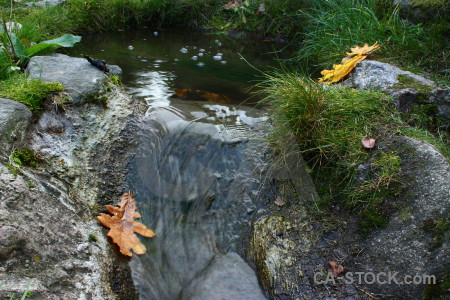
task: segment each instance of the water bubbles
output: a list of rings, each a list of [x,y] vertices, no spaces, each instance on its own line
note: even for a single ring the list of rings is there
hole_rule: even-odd
[[[155,31],[153,34],[155,37],[159,35],[159,33]]]
[[[126,48],[129,50],[133,50],[135,48],[131,45],[130,45]]]
[[[204,67],[206,65],[202,62],[198,62],[200,63],[195,64],[200,67]]]
[[[195,60],[199,59],[198,58],[197,56],[194,56],[190,59]]]
[[[180,49],[180,52],[182,53],[186,53],[189,51],[187,49],[183,47],[183,48]]]

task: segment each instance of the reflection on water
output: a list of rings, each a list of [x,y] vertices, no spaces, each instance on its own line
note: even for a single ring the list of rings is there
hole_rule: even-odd
[[[167,101],[176,89],[182,89],[201,90],[226,96],[237,104],[249,98],[249,89],[261,75],[261,71],[265,70],[274,65],[273,57],[268,53],[274,50],[274,45],[257,41],[250,41],[234,40],[225,36],[209,35],[199,33],[169,30],[165,31],[159,31],[156,37],[153,30],[134,31],[106,33],[84,36],[81,43],[74,48],[67,50],[73,56],[89,55],[98,59],[104,59],[109,64],[119,65],[123,70],[123,81],[130,94],[143,97],[150,102],[158,101],[160,106],[162,101]]]

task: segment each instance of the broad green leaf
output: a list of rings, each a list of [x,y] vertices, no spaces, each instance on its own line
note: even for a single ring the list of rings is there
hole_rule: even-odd
[[[75,36],[71,34],[66,34],[58,38],[46,41],[44,41],[38,44],[53,44],[58,45],[62,47],[73,47],[75,43],[80,42],[81,38],[81,36]]]
[[[46,50],[56,48],[60,46],[56,44],[43,44],[39,43],[41,44],[36,44],[27,48],[27,55],[30,57],[34,56]]]
[[[14,33],[10,33],[10,36],[14,51],[17,57],[21,60],[25,59],[27,56],[27,51],[23,43]]]
[[[79,42],[82,38],[79,36],[75,36],[70,34],[66,34],[58,38],[42,42],[38,44],[31,46],[27,49],[27,54],[29,57],[34,56],[44,51],[52,48],[65,47],[73,47],[75,43]]]

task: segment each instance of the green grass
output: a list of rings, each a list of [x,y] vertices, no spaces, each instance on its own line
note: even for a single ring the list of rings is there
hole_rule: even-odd
[[[314,0],[311,9],[304,13],[307,25],[302,36],[301,46],[295,58],[296,61],[316,66],[315,71],[338,62],[347,51],[355,45],[372,44],[376,42],[382,43],[382,48],[374,54],[371,58],[396,63],[413,71],[433,71],[440,77],[444,76],[440,71],[448,69],[449,51],[447,33],[450,28],[450,24],[447,18],[438,17],[429,24],[411,24],[400,18],[399,9],[381,0]],[[448,82],[448,77],[444,82]]]
[[[274,129],[270,139],[279,161],[290,151],[300,151],[304,157],[321,198],[320,202],[316,204],[321,208],[330,208],[336,204],[360,216],[360,230],[364,235],[374,228],[379,228],[385,225],[389,215],[399,206],[394,201],[403,193],[405,185],[402,181],[400,150],[389,146],[395,138],[405,135],[430,142],[448,157],[449,148],[445,141],[423,129],[410,127],[402,120],[401,115],[393,106],[390,97],[378,91],[358,90],[333,86],[324,86],[293,72],[266,74],[267,80],[259,85],[266,97],[264,101],[274,107]],[[363,149],[361,139],[368,136],[386,144],[383,151]],[[357,167],[364,162],[370,168],[367,177],[363,182],[356,181]]]
[[[0,81],[0,97],[11,99],[22,103],[28,106],[32,112],[36,112],[40,111],[43,101],[53,95],[60,92],[64,89],[61,83],[46,82],[36,79],[31,79],[27,78],[26,74],[17,74],[6,80]]]

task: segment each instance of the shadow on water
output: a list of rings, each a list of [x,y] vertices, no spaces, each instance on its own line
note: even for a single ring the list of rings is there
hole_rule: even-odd
[[[265,299],[254,272],[242,258],[249,238],[241,233],[248,229],[253,213],[267,203],[261,190],[266,165],[265,158],[264,129],[267,125],[267,113],[255,107],[238,106],[249,97],[248,90],[261,73],[245,63],[240,54],[257,68],[264,69],[273,64],[273,59],[265,53],[272,50],[271,46],[260,42],[236,40],[196,33],[161,31],[156,37],[150,29],[133,32],[122,32],[85,36],[81,44],[69,51],[71,55],[86,54],[123,68],[123,83],[128,92],[147,101],[150,108],[142,121],[141,134],[142,140],[131,164],[125,188],[135,193],[143,223],[154,230],[158,237],[144,240],[148,250],[145,255],[133,257],[130,263],[134,281],[139,288],[141,299]],[[194,99],[192,95],[217,99],[233,99],[227,105],[209,102],[213,99]],[[183,100],[173,98],[175,91],[184,95]]]

